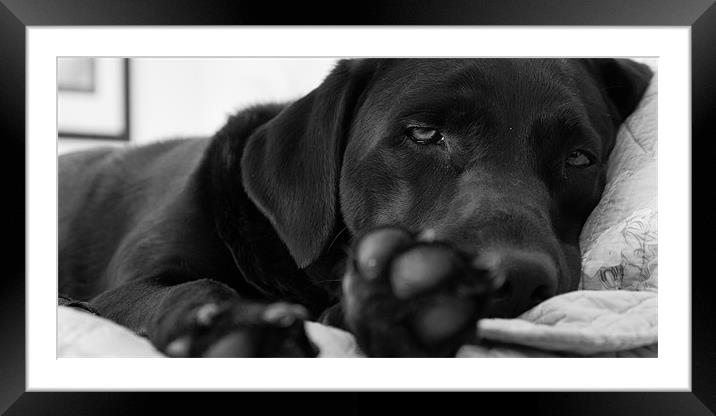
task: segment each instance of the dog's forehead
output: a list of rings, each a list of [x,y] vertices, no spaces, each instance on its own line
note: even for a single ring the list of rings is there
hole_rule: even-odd
[[[368,107],[381,113],[383,117],[394,118],[413,112],[448,111],[471,114],[490,109],[503,114],[530,111],[553,112],[553,108],[574,100],[579,94],[577,86],[575,64],[569,60],[555,59],[413,59],[389,60],[377,75],[367,96]]]
[[[483,152],[490,143],[501,143],[499,149],[560,146],[565,139],[577,135],[592,140],[600,133],[593,128],[592,115],[605,113],[601,107],[598,91],[594,85],[586,89],[584,85],[595,83],[583,72],[579,63],[569,59],[419,59],[391,60],[375,75],[361,106],[352,121],[351,133],[348,144],[352,161],[363,160],[375,150],[389,145],[395,137],[402,136],[407,126],[418,124],[434,126],[450,134],[452,148],[464,156]],[[569,134],[555,134],[568,128]]]
[[[528,128],[531,121],[564,113],[563,108],[579,109],[582,105],[579,91],[576,85],[574,64],[568,60],[548,59],[493,59],[406,59],[386,61],[376,75],[354,122],[357,131],[370,141],[378,141],[382,133],[390,131],[397,122],[417,116],[450,119],[454,126],[468,125],[489,119],[500,125],[508,125],[513,128]]]
[[[463,88],[470,91],[480,87],[484,90],[500,90],[517,88],[521,86],[530,86],[557,83],[569,87],[574,87],[575,64],[573,60],[561,59],[536,59],[532,58],[518,59],[487,58],[477,59],[449,59],[437,58],[429,59],[407,58],[409,59],[392,60],[389,64],[383,65],[377,81],[382,88],[391,90],[402,89],[411,90],[425,88]]]

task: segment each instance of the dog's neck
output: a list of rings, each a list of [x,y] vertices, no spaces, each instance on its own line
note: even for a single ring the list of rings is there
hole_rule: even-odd
[[[295,262],[269,221],[254,204],[246,193],[241,180],[241,157],[246,143],[252,132],[277,114],[283,106],[261,106],[243,111],[231,117],[225,126],[212,138],[200,169],[200,175],[206,191],[202,198],[213,218],[218,234],[231,253],[237,266],[244,278],[268,300],[285,300],[300,303],[309,308],[315,315],[337,301],[337,292],[341,288],[335,270],[338,249],[341,245],[327,249],[328,254],[304,269],[299,269]]]

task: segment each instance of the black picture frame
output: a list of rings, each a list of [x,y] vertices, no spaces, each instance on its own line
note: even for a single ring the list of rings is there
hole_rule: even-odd
[[[119,97],[115,98],[120,101],[120,105],[122,109],[122,113],[120,117],[121,130],[116,133],[94,132],[82,132],[58,127],[58,139],[82,139],[97,140],[126,141],[130,141],[131,103],[130,95],[131,81],[130,58],[120,58],[118,64],[121,68],[121,85],[119,89]]]
[[[0,92],[1,136],[9,146],[8,183],[4,189],[8,209],[6,215],[11,228],[4,256],[12,266],[5,272],[0,293],[0,412],[21,415],[48,414],[141,414],[156,403],[164,414],[169,408],[201,403],[205,413],[227,407],[233,411],[259,404],[263,410],[297,410],[304,405],[315,414],[321,408],[336,413],[369,411],[375,404],[358,393],[342,393],[319,399],[310,394],[281,399],[269,399],[262,395],[250,399],[223,394],[163,394],[159,397],[142,393],[45,393],[25,391],[25,226],[18,218],[25,218],[25,160],[20,155],[25,153],[25,30],[27,26],[114,25],[337,25],[508,25],[687,26],[691,28],[692,90],[692,196],[711,194],[713,162],[697,160],[713,153],[716,124],[713,119],[716,112],[716,7],[711,0],[633,0],[515,1],[462,0],[458,1],[422,0],[399,3],[395,1],[318,4],[294,3],[279,7],[269,2],[162,0],[138,3],[119,0],[0,0],[0,55],[5,63],[0,68]],[[693,267],[709,259],[711,244],[704,237],[713,230],[716,220],[713,215],[705,215],[706,205],[692,202],[692,216],[701,219],[692,230],[692,275],[692,387],[690,392],[606,392],[488,393],[460,395],[459,405],[467,406],[464,411],[513,411],[519,409],[526,414],[665,414],[702,415],[713,414],[716,404],[716,328],[713,321],[716,311],[712,278]],[[443,398],[421,394],[397,398],[402,414],[414,407],[425,410],[429,404],[457,412],[455,397]],[[381,410],[389,406],[381,394]]]

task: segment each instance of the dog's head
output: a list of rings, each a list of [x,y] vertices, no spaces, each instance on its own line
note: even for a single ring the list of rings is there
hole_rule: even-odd
[[[509,300],[493,306],[492,316],[513,316],[554,294],[576,289],[580,274],[579,234],[586,219],[599,200],[605,181],[606,163],[620,123],[634,110],[652,75],[645,65],[622,59],[369,59],[341,61],[318,88],[289,106],[251,136],[242,159],[242,175],[247,193],[271,222],[299,266],[304,268],[319,258],[341,223],[354,235],[378,225],[400,225],[415,232],[427,232],[474,256],[476,263],[500,271],[506,282],[498,294]]]

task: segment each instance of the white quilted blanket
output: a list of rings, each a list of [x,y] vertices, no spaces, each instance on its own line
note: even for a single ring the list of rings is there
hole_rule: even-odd
[[[657,352],[657,294],[653,292],[601,291],[578,291],[561,295],[544,302],[516,319],[484,319],[479,322],[479,331],[483,342],[479,345],[466,345],[458,352],[458,357],[543,357],[572,356],[655,357]],[[112,322],[77,309],[59,306],[59,332],[58,357],[162,357],[147,340]],[[341,330],[310,322],[305,325],[309,336],[320,347],[320,357],[363,357],[352,335]]]
[[[458,357],[541,357],[574,356],[651,357],[657,356],[657,207],[656,200],[657,110],[657,81],[655,76],[636,112],[622,125],[610,164],[604,196],[585,226],[580,243],[583,250],[583,276],[579,291],[561,295],[544,302],[516,319],[485,319],[479,322],[480,345],[466,345],[459,352]],[[111,322],[71,308],[58,307],[59,357],[135,356],[153,357],[161,356],[146,340]],[[362,356],[351,334],[315,323],[307,323],[308,334],[320,348],[322,357],[357,357]],[[656,73],[656,60],[641,60],[652,67]]]

